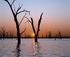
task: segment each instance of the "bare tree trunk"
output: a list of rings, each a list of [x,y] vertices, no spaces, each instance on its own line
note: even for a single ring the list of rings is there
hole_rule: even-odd
[[[20,40],[21,35],[20,37],[20,30],[18,25],[16,29],[17,29],[17,37],[18,43],[17,44],[17,48],[20,47],[21,39]]]
[[[37,33],[34,26],[34,23],[33,18],[29,18],[32,20],[30,20],[26,17],[29,23],[30,21],[32,28],[35,35],[34,38],[35,36],[35,42],[38,42],[37,38],[40,30],[40,26],[42,18],[43,12],[40,16],[40,18],[38,22],[38,24]]]
[[[26,29],[24,31],[23,30],[21,34],[20,31],[20,25],[22,21],[24,18],[26,14],[26,13],[25,14],[20,22],[20,24],[19,23],[17,17],[17,15],[23,12],[30,12],[29,13],[31,12],[26,10],[25,9],[21,11],[20,9],[22,8],[22,4],[20,7],[20,4],[17,10],[15,10],[15,7],[13,10],[13,5],[15,1],[16,0],[11,1],[13,2],[11,3],[7,0],[3,0],[7,2],[10,8],[13,15],[16,26],[17,34],[17,41],[18,39],[17,48],[19,48],[20,47],[21,39],[20,40],[21,35]]]
[[[17,48],[21,47],[20,46],[21,41],[20,36],[21,38],[20,34],[20,30],[18,20],[17,21],[17,17],[18,16],[14,15],[14,20],[16,25],[17,33],[17,41],[18,39]]]
[[[37,35],[35,35],[35,42],[38,42],[37,37]]]

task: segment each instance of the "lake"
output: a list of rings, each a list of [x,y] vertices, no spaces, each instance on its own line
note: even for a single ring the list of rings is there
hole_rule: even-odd
[[[70,57],[70,39],[55,39],[57,40],[51,39],[38,39],[39,42],[37,47],[34,43],[34,39],[21,39],[21,44],[19,49],[16,49],[17,41],[17,39],[3,39],[5,40],[1,39],[0,42],[0,57]]]

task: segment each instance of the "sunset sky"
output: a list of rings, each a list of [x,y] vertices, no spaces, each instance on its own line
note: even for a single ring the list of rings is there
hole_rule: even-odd
[[[27,16],[28,18],[32,17],[34,19],[34,23],[37,30],[37,23],[42,12],[43,12],[43,16],[40,29],[40,34],[39,32],[40,36],[44,35],[45,37],[46,33],[47,35],[50,30],[53,36],[54,35],[58,34],[58,30],[59,31],[63,34],[61,35],[65,35],[66,37],[66,35],[70,36],[70,0],[16,0],[14,4],[16,9],[18,8],[18,6],[23,4],[22,9],[21,10],[25,9],[29,11],[30,11],[30,16],[28,13]],[[4,0],[0,0],[0,27],[6,27],[4,28],[8,31],[14,31],[12,32],[16,33],[16,29],[15,24],[13,17],[13,16],[10,9],[8,5]],[[23,31],[26,26],[26,30],[24,34],[23,35],[27,34],[31,36],[32,36],[33,33],[32,28],[30,23],[24,23],[28,20],[24,19],[20,27],[22,32],[22,29]],[[18,16],[19,23],[22,17],[23,17],[24,13],[20,14]],[[9,0],[10,4],[12,1],[13,0]]]

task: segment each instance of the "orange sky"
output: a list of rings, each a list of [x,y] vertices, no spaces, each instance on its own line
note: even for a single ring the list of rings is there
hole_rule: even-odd
[[[40,36],[44,35],[45,37],[46,33],[48,36],[48,32],[51,31],[52,35],[54,35],[58,34],[58,30],[59,31],[63,34],[61,35],[65,35],[66,37],[66,35],[70,36],[70,2],[69,4],[70,0],[66,0],[60,1],[62,0],[56,0],[58,1],[54,0],[53,1],[51,0],[45,0],[47,1],[39,0],[34,0],[36,1],[30,0],[31,1],[27,0],[28,1],[24,0],[25,1],[21,0],[22,1],[17,0],[14,5],[16,6],[16,9],[19,5],[19,3],[23,4],[22,10],[23,9],[25,8],[30,11],[31,15],[27,14],[28,19],[29,18],[32,17],[34,20],[35,27],[37,30],[37,23],[39,19],[41,13],[43,12],[43,19],[42,20],[40,29],[41,29],[39,34]],[[0,27],[6,27],[4,28],[8,31],[14,31],[15,34],[16,32],[16,28],[12,13],[11,12],[11,11],[7,3],[3,1],[0,1]],[[33,33],[32,28],[30,23],[25,23],[26,21],[26,19],[24,19],[23,22],[20,27],[21,31],[24,30],[25,26],[26,28],[26,30],[24,34],[23,35],[27,34],[28,35],[32,36]],[[23,14],[21,14],[18,16],[18,20],[20,23],[20,21],[23,16]],[[25,3],[22,3],[23,2]],[[4,6],[1,6],[2,5]]]

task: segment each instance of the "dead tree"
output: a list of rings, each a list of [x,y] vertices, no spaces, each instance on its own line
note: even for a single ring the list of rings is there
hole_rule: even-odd
[[[13,2],[11,3],[7,0],[3,0],[7,2],[10,8],[13,15],[15,24],[16,24],[17,36],[18,43],[17,44],[17,48],[20,46],[21,40],[20,38],[22,33],[26,30],[26,28],[24,29],[25,30],[20,33],[20,25],[25,16],[27,12],[30,12],[24,9],[25,10],[21,10],[22,6],[21,4],[21,6],[19,5],[18,9],[15,10],[15,6],[13,10],[13,5],[15,1],[16,0],[11,1]],[[24,12],[25,12],[25,14],[21,20],[19,24],[17,17],[20,13]]]
[[[58,35],[61,40],[62,37],[60,30],[59,32],[58,30]]]
[[[49,33],[48,38],[51,38],[52,36],[50,30]]]
[[[40,26],[42,18],[43,12],[40,16],[40,18],[38,22],[38,26],[37,31],[35,30],[33,18],[31,16],[30,20],[31,19],[30,21],[29,18],[26,17],[24,18],[27,18],[27,22],[30,22],[34,33],[35,35],[35,42],[38,42],[37,38],[40,30]]]
[[[4,39],[5,38],[7,33],[4,27],[1,27],[1,37]]]

